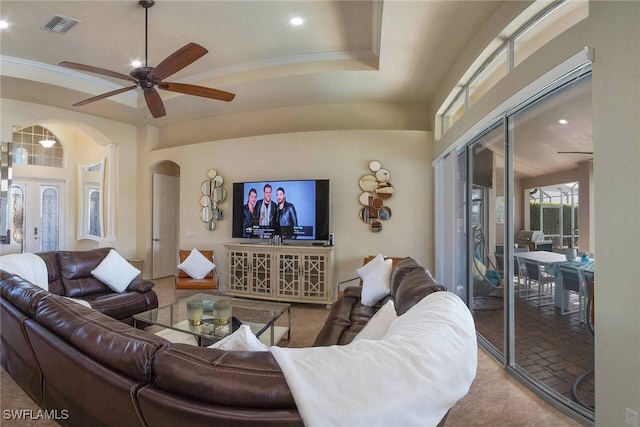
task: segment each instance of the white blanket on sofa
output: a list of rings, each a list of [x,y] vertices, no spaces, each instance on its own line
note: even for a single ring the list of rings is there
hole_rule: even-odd
[[[283,371],[287,382],[306,426],[386,426],[436,426],[452,406],[467,393],[476,373],[477,361],[477,343],[474,322],[469,310],[457,296],[448,292],[436,292],[426,297],[406,313],[395,320],[382,340],[358,340],[346,346],[303,348],[269,348]]]
[[[48,272],[46,264],[42,258],[32,253],[21,253],[19,254],[12,254],[0,256],[0,269],[12,274],[18,275],[31,283],[40,287],[45,290],[49,291],[48,276]],[[87,307],[91,308],[90,303],[80,299],[65,297],[66,298]]]
[[[9,273],[18,275],[24,279],[48,291],[48,274],[46,265],[43,259],[37,255],[32,253],[21,253],[19,254],[12,254],[0,256],[0,269],[1,269]]]

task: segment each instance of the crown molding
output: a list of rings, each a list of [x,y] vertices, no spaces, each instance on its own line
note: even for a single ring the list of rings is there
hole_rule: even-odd
[[[124,86],[90,75],[61,67],[34,61],[13,57],[0,55],[0,75],[50,84],[89,94],[86,98],[122,88]],[[111,97],[110,100],[124,104],[131,107],[137,108],[141,97],[138,91],[130,91]]]

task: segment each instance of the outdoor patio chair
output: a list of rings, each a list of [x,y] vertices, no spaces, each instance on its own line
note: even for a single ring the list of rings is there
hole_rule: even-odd
[[[518,290],[518,294],[519,298],[525,298],[525,291],[526,271],[523,263],[518,257],[514,255],[514,284]],[[525,246],[523,247],[516,247],[513,249],[514,253],[523,252],[529,252],[529,248]]]
[[[561,315],[573,314],[574,313],[579,313],[581,323],[583,319],[583,302],[585,293],[582,283],[580,271],[576,268],[560,265],[559,267],[559,271],[561,278],[562,287],[561,300]],[[574,293],[578,295],[578,308],[571,309],[571,293]]]
[[[525,271],[526,269],[525,290],[525,300],[536,300],[538,308],[554,304],[554,295],[555,277],[545,271],[543,266],[538,262],[522,258],[520,261],[524,261]],[[536,294],[533,293],[533,285],[535,285],[537,290]]]

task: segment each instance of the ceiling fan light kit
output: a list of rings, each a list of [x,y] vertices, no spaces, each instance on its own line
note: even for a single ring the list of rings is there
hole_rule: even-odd
[[[158,118],[166,115],[164,104],[156,88],[164,90],[229,102],[234,99],[235,94],[219,90],[196,85],[166,82],[162,80],[181,70],[205,55],[208,51],[204,47],[192,42],[179,49],[167,57],[155,67],[148,67],[148,30],[147,25],[148,9],[156,3],[152,0],[141,0],[137,3],[145,9],[145,66],[134,68],[128,75],[102,68],[67,61],[61,62],[59,66],[130,81],[137,84],[92,97],[72,105],[80,106],[119,94],[139,87],[143,92],[146,103],[153,117]]]

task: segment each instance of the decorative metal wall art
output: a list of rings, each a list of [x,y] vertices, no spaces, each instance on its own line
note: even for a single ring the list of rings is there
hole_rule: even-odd
[[[369,225],[373,232],[378,232],[382,230],[383,222],[390,219],[392,215],[391,209],[384,203],[393,196],[395,190],[393,186],[390,182],[390,173],[387,169],[383,168],[380,162],[376,160],[372,160],[369,164],[370,173],[362,176],[359,182],[360,189],[363,191],[359,197],[359,201],[363,207],[360,211],[360,216],[363,222]]]
[[[219,206],[226,198],[226,191],[223,187],[224,180],[222,176],[218,174],[215,169],[210,169],[208,172],[208,179],[202,182],[201,187],[202,195],[200,199],[200,204],[201,208],[200,213],[200,217],[210,231],[215,229],[215,221],[223,220],[223,212]]]

